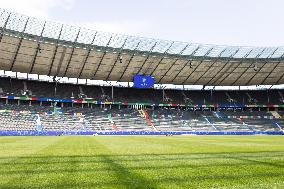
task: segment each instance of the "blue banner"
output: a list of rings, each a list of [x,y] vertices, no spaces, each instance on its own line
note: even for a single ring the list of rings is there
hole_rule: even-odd
[[[167,131],[163,132],[145,131],[119,131],[121,132],[111,131],[104,132],[98,131],[99,132],[93,131],[46,131],[42,130],[44,131],[0,131],[0,136],[48,136],[69,135],[91,135],[95,136],[100,135],[283,135],[283,132],[279,131],[280,132],[177,132],[171,131],[167,132]]]
[[[133,87],[136,88],[153,88],[153,87],[155,83],[155,82],[154,78],[150,76],[136,75],[135,75],[133,79],[134,85]]]
[[[42,102],[53,102],[68,103],[72,103],[72,100],[59,99],[51,98],[38,98],[37,101]]]

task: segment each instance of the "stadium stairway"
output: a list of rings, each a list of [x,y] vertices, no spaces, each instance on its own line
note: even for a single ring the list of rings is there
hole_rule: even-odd
[[[123,110],[108,110],[115,116],[112,116],[112,118],[118,128],[122,131],[151,131],[151,129],[146,125],[148,125],[144,117],[142,117],[140,113],[138,111],[134,110],[125,109]]]
[[[244,123],[237,119],[231,118],[230,119],[223,115],[222,112],[212,112],[213,115],[211,117],[210,114],[206,117],[210,116],[211,119],[214,123],[215,127],[217,127],[219,131],[227,132],[236,131],[234,130],[243,131],[252,131]]]
[[[139,110],[140,115],[145,118],[148,124],[151,128],[152,130],[157,131],[159,131],[157,129],[152,122],[147,111],[145,110]]]
[[[279,119],[284,118],[276,111],[270,111],[270,113],[277,119]]]
[[[119,132],[117,131],[120,131],[116,125],[112,118],[112,115],[110,114],[109,113],[108,118],[109,120],[112,125],[112,127],[115,131]]]

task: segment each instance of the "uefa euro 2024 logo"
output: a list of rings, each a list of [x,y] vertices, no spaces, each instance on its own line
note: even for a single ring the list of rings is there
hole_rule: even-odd
[[[147,85],[147,79],[146,78],[142,78],[142,82],[141,86],[146,87]]]

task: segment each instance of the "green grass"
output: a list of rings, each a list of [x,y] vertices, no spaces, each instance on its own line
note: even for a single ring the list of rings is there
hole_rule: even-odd
[[[60,189],[65,188],[182,188],[216,188],[220,189],[243,188],[255,188],[259,189],[266,188],[284,188],[284,136],[218,136],[148,137],[83,137],[62,136],[58,137],[0,137],[0,187],[5,189],[14,188],[56,188]]]

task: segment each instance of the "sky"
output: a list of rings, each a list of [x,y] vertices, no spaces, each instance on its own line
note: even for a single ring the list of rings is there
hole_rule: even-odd
[[[208,44],[250,46],[284,46],[284,23],[283,25],[284,13],[283,9],[284,5],[284,0],[119,0],[34,0],[0,0],[0,7],[13,11],[31,16],[50,20],[68,24],[76,25],[102,31],[140,36],[154,38]]]

